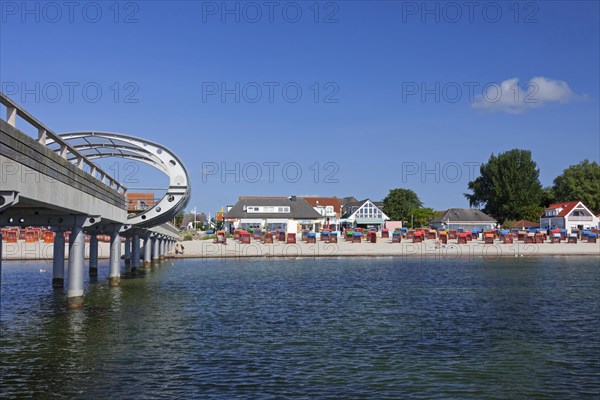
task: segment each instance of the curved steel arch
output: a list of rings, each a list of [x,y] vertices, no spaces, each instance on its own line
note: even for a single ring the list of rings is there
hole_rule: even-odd
[[[89,159],[112,157],[130,159],[145,163],[154,167],[167,175],[169,179],[169,187],[163,197],[150,208],[142,213],[128,216],[127,224],[133,227],[151,227],[171,221],[175,216],[187,206],[191,195],[191,186],[188,173],[184,165],[176,155],[166,147],[154,142],[132,136],[116,133],[88,131],[90,132],[76,132],[60,134],[60,137],[66,141],[71,141],[83,138],[84,144],[72,145]],[[109,150],[108,152],[101,151],[102,149]],[[52,140],[47,143],[52,145]]]

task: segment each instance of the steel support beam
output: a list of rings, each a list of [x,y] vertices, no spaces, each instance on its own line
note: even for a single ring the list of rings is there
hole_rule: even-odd
[[[23,213],[21,209],[17,208],[9,208],[0,215],[0,226],[18,226],[23,228],[32,226],[45,227],[50,226],[58,228],[68,229],[74,226],[79,226],[83,228],[89,227],[97,223],[101,220],[100,216],[67,215],[51,214],[35,214]]]
[[[13,206],[19,202],[19,192],[15,191],[0,191],[0,211],[2,211],[7,208]]]

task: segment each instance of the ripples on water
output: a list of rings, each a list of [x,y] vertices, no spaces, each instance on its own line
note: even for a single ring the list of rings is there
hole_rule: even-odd
[[[0,393],[2,398],[44,397],[85,398],[281,398],[302,396],[336,398],[600,398],[600,269],[597,258],[551,258],[531,260],[472,261],[464,264],[388,258],[256,261],[188,260],[168,261],[137,278],[123,280],[121,288],[108,289],[108,265],[101,265],[99,280],[87,284],[85,309],[67,313],[65,293],[51,290],[51,263],[3,263],[1,286]]]

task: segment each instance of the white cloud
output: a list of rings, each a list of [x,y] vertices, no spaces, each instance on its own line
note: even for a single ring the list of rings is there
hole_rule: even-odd
[[[531,79],[524,86],[519,85],[519,78],[512,78],[504,81],[499,84],[491,83],[484,86],[481,95],[477,96],[472,104],[473,108],[486,110],[492,112],[500,111],[511,113],[521,113],[533,108],[540,107],[548,103],[567,103],[585,98],[585,96],[574,93],[565,81],[558,80],[554,80],[539,76]]]

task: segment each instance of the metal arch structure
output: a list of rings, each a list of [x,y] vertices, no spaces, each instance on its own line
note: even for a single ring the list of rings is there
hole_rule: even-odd
[[[157,169],[169,177],[169,186],[162,198],[147,210],[142,213],[128,216],[127,223],[132,228],[150,228],[170,221],[187,206],[191,195],[191,186],[189,176],[184,165],[176,155],[166,147],[154,142],[128,135],[106,132],[86,131],[88,132],[73,132],[60,134],[60,137],[89,159],[106,158],[123,158],[145,163]],[[68,161],[78,162],[74,157]],[[52,140],[47,143],[52,146]]]

